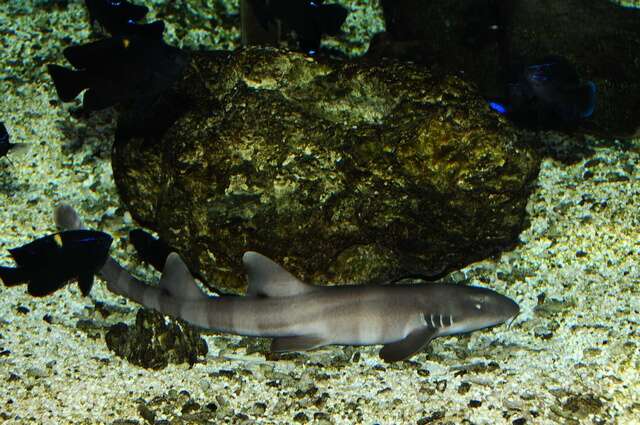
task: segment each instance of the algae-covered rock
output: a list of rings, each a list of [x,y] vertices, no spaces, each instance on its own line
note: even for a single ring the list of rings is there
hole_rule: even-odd
[[[597,99],[595,112],[578,131],[611,137],[627,137],[637,134],[640,127],[640,63],[637,58],[640,47],[640,10],[619,6],[608,0],[568,0],[564,1],[526,0],[495,1],[490,0],[382,0],[388,33],[373,45],[371,55],[388,56],[428,63],[436,69],[449,73],[458,70],[464,71],[465,78],[478,84],[487,96],[495,96],[500,87],[496,86],[511,63],[532,63],[550,55],[561,55],[574,65],[581,79],[593,81],[597,87]]]
[[[239,291],[246,284],[240,258],[246,250],[256,250],[273,258],[304,279],[314,282],[364,282],[415,273],[433,275],[482,257],[514,242],[523,225],[530,184],[537,174],[538,161],[532,150],[519,142],[518,134],[504,119],[491,112],[472,86],[455,77],[434,78],[423,66],[386,61],[375,63],[319,62],[299,54],[268,48],[251,48],[232,53],[195,53],[184,77],[174,90],[189,99],[183,112],[157,145],[140,139],[116,140],[112,159],[115,180],[123,200],[137,220],[154,229],[180,252],[192,269],[199,270],[216,287]]]
[[[160,369],[165,367],[170,363],[178,364],[183,363],[194,364],[199,356],[205,356],[208,350],[206,342],[200,337],[200,333],[191,326],[181,321],[175,321],[167,322],[162,314],[147,309],[138,309],[135,325],[131,327],[123,323],[119,323],[111,327],[105,336],[107,346],[119,356],[125,358],[133,364],[150,369]]]

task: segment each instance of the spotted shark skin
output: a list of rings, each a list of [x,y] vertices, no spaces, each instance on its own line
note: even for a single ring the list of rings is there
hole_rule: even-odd
[[[271,349],[276,352],[308,350],[327,345],[383,345],[379,357],[388,362],[407,359],[427,346],[432,339],[437,337],[470,332],[501,324],[518,315],[519,307],[516,302],[487,288],[439,283],[420,285],[377,285],[373,286],[351,285],[324,287],[310,285],[302,282],[279,265],[261,254],[249,251],[242,256],[249,283],[247,296],[227,297],[210,297],[200,289],[179,255],[174,252],[167,258],[159,285],[150,285],[135,278],[110,256],[99,272],[111,291],[149,308],[209,330],[240,335],[273,338]],[[61,205],[56,212],[56,221],[60,227],[81,227],[81,220],[71,207]]]

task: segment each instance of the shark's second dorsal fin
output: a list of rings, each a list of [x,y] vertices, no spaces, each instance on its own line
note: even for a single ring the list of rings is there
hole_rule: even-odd
[[[173,297],[182,300],[187,300],[192,301],[209,298],[200,288],[199,288],[189,270],[177,253],[173,252],[166,259],[159,285],[162,289],[166,291]]]
[[[248,276],[248,285],[247,296],[254,296],[277,297],[284,297],[297,295],[313,291],[315,287],[302,282],[282,267],[270,259],[256,252],[248,251],[243,256],[243,263]]]

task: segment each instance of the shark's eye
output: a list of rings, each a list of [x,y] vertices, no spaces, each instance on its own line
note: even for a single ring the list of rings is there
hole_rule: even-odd
[[[482,305],[478,303],[479,304],[475,304],[475,308],[479,310],[483,309],[482,308]]]

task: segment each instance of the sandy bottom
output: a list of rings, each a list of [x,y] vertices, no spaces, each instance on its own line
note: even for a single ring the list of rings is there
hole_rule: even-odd
[[[193,367],[176,364],[155,372],[133,366],[109,352],[103,338],[105,327],[119,321],[132,322],[138,307],[112,294],[98,281],[90,298],[82,298],[75,284],[47,298],[33,299],[21,287],[0,289],[0,422],[7,424],[339,423],[390,424],[410,423],[537,424],[570,423],[601,424],[640,424],[640,266],[640,142],[606,143],[587,141],[594,152],[570,166],[547,158],[542,166],[537,187],[528,206],[531,224],[520,236],[522,243],[513,251],[464,269],[469,282],[502,291],[519,302],[523,311],[511,328],[502,327],[461,337],[436,339],[430,350],[408,361],[387,366],[378,359],[377,348],[332,347],[277,361],[267,361],[262,353],[246,354],[247,340],[231,336],[206,336],[210,353]],[[12,265],[6,250],[53,231],[52,206],[59,201],[75,205],[90,226],[110,233],[116,238],[111,252],[124,264],[150,280],[157,277],[136,263],[123,238],[135,224],[119,203],[109,164],[114,114],[106,111],[81,122],[69,114],[77,105],[62,105],[58,101],[43,64],[62,61],[61,50],[70,43],[90,38],[81,2],[73,2],[65,9],[31,9],[32,5],[56,2],[12,2],[0,9],[0,89],[0,121],[5,121],[14,141],[32,144],[28,153],[0,161],[0,236],[2,264]],[[104,318],[93,302],[101,301],[118,312]],[[77,322],[96,324],[91,330]]]

